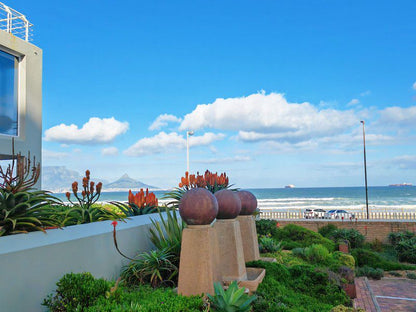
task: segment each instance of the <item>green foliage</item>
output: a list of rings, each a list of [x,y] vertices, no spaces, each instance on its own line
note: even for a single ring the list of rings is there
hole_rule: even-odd
[[[347,307],[343,305],[339,305],[335,307],[329,312],[365,312],[365,310],[359,308]]]
[[[389,233],[388,237],[391,244],[394,246],[401,241],[411,239],[416,236],[415,235],[415,234],[409,231],[406,231],[402,232],[393,232]]]
[[[178,273],[178,269],[171,261],[174,255],[163,249],[161,250],[157,250],[141,253],[137,260],[129,262],[131,263],[123,269],[121,276],[128,286],[132,286],[141,284],[148,283],[153,287],[157,287],[161,285],[170,286],[175,286],[175,278]]]
[[[48,226],[59,226],[59,222],[53,218],[54,212],[52,205],[60,202],[59,200],[51,195],[47,192],[42,190],[36,191],[21,191],[14,193],[5,189],[0,189],[0,236],[21,233],[25,233],[39,230],[44,231],[43,227]]]
[[[404,232],[390,233],[389,235],[389,239],[398,255],[399,260],[416,264],[416,234],[406,231],[408,232]]]
[[[322,236],[330,239],[332,238],[332,234],[338,229],[335,225],[331,224],[328,224],[318,229],[318,233],[322,235]]]
[[[148,214],[154,213],[158,211],[158,207],[156,206],[146,206],[142,208],[133,203],[125,203],[114,201],[113,201],[109,203],[117,207],[126,217],[130,217]]]
[[[149,230],[150,235],[150,239],[157,249],[164,250],[173,255],[171,261],[175,266],[179,267],[179,262],[181,247],[182,232],[185,227],[185,223],[181,220],[178,220],[176,211],[169,209],[165,209],[166,215],[166,219],[160,209],[159,211],[160,221],[151,220],[152,226]]]
[[[62,220],[62,226],[68,226],[72,225],[90,223],[99,221],[112,220],[118,220],[123,218],[114,211],[105,208],[100,205],[93,205],[88,207],[87,205],[79,206],[81,205],[75,205],[71,207],[68,206],[62,210],[64,210],[64,214]]]
[[[411,270],[416,268],[415,266],[400,263],[392,261],[386,259],[380,254],[376,252],[370,250],[362,249],[352,249],[351,253],[355,260],[357,266],[369,266],[375,268],[379,268],[387,271],[392,270]]]
[[[355,229],[338,229],[331,233],[332,239],[336,242],[342,240],[347,240],[349,243],[351,248],[358,248],[362,246],[364,242],[365,238],[360,232]]]
[[[412,279],[416,279],[416,273],[412,272],[408,272],[406,275],[407,278]]]
[[[357,268],[356,272],[356,276],[365,276],[374,279],[378,280],[382,278],[384,275],[384,271],[380,268],[373,268],[369,266],[365,266]]]
[[[278,223],[274,220],[264,219],[259,219],[261,220],[256,220],[256,226],[257,234],[261,236],[262,235],[267,236],[272,235],[270,236],[274,237],[278,231],[277,224]]]
[[[257,293],[258,299],[254,302],[253,311],[268,311],[272,312],[279,311],[308,312],[313,312],[330,311],[333,306],[342,304],[349,305],[350,300],[342,289],[329,277],[328,273],[323,270],[310,265],[294,265],[290,267],[277,263],[268,263],[260,261],[247,263],[248,266],[261,267],[266,269],[266,275],[263,281],[259,286]]]
[[[215,296],[207,295],[210,301],[213,311],[222,312],[247,312],[251,310],[251,303],[256,300],[256,296],[250,296],[244,293],[245,289],[243,288],[239,288],[237,282],[233,281],[225,291],[220,283],[214,283]]]
[[[273,238],[264,236],[260,236],[259,241],[258,239],[260,253],[272,253],[281,250],[281,243],[276,243],[276,242]]]
[[[149,286],[141,286],[133,289],[121,289],[118,296],[113,296],[109,298],[100,297],[95,303],[95,304],[86,309],[85,312],[157,312],[175,312],[180,311],[195,312],[204,311],[204,302],[201,296],[193,296],[187,297],[175,294],[170,288],[160,288],[154,289]]]
[[[325,246],[318,244],[314,244],[309,247],[305,247],[305,256],[308,261],[314,263],[323,263],[327,262],[330,257],[330,254],[328,250]]]
[[[402,274],[396,271],[389,271],[388,273],[393,276],[397,277],[401,277],[402,275]]]
[[[347,266],[342,266],[338,268],[338,273],[342,279],[343,279],[347,282],[350,283],[354,282],[355,273],[353,268],[351,268]]]
[[[48,307],[50,312],[73,312],[84,311],[88,306],[93,305],[96,300],[100,297],[104,297],[106,293],[110,288],[110,283],[102,279],[96,279],[89,273],[71,273],[63,276],[57,283],[57,287],[55,295],[51,294],[43,301],[42,305]]]
[[[289,224],[283,228],[278,230],[274,237],[276,239],[282,241],[283,248],[288,249],[292,249],[298,247],[307,247],[313,244],[320,244],[325,246],[329,251],[333,251],[336,245],[330,240],[315,232],[294,224]]]
[[[332,258],[337,262],[343,266],[346,266],[352,269],[355,267],[355,260],[353,256],[339,251],[334,251],[336,252],[332,253]]]

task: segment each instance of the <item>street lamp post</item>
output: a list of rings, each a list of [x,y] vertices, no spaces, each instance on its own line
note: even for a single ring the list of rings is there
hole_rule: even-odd
[[[187,148],[187,172],[189,173],[189,146],[189,136],[191,136],[195,133],[192,131],[187,131],[186,150]]]
[[[364,164],[365,182],[366,200],[366,207],[367,219],[369,219],[369,214],[368,197],[368,193],[367,176],[366,158],[366,154],[365,137],[365,121],[361,121],[361,122],[363,126],[363,135],[364,159]]]

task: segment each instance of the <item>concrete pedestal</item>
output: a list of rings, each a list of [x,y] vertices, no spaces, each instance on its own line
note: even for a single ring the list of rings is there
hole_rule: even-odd
[[[231,281],[235,280],[240,281],[247,279],[244,256],[242,238],[240,230],[240,225],[237,219],[217,219],[213,227],[216,233],[218,245],[219,257],[219,264],[214,270],[219,271],[223,281]]]
[[[246,262],[260,260],[260,256],[258,244],[257,234],[254,216],[250,215],[241,215],[237,217],[238,222],[239,221],[242,239],[243,244],[244,260]]]
[[[183,230],[178,284],[178,293],[186,296],[195,295],[206,293],[213,294],[214,292],[214,282],[218,280],[214,272],[214,268],[217,264],[216,256],[213,250],[217,250],[216,234],[211,225],[198,225],[194,226],[189,226]]]

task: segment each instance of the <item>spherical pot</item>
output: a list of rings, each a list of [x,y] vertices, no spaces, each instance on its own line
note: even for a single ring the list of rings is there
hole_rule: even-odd
[[[255,211],[257,207],[257,200],[255,196],[250,192],[246,191],[240,191],[237,193],[241,201],[241,210],[240,215],[252,215]]]
[[[209,225],[215,219],[218,212],[218,204],[216,199],[214,195],[205,188],[195,188],[186,192],[182,197],[179,204],[179,212],[182,219],[189,225]]]
[[[235,192],[225,189],[218,191],[213,195],[217,198],[218,205],[219,211],[218,209],[217,219],[233,219],[237,217],[240,213],[241,209],[241,201],[239,197]]]

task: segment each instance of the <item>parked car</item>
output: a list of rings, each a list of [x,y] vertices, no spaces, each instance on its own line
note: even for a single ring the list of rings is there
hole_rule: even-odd
[[[326,212],[325,210],[321,209],[309,209],[309,208],[305,210],[303,214],[304,218],[309,219],[323,219]]]
[[[324,216],[325,219],[346,219],[355,218],[355,215],[344,210],[331,210],[327,212],[326,212]]]

